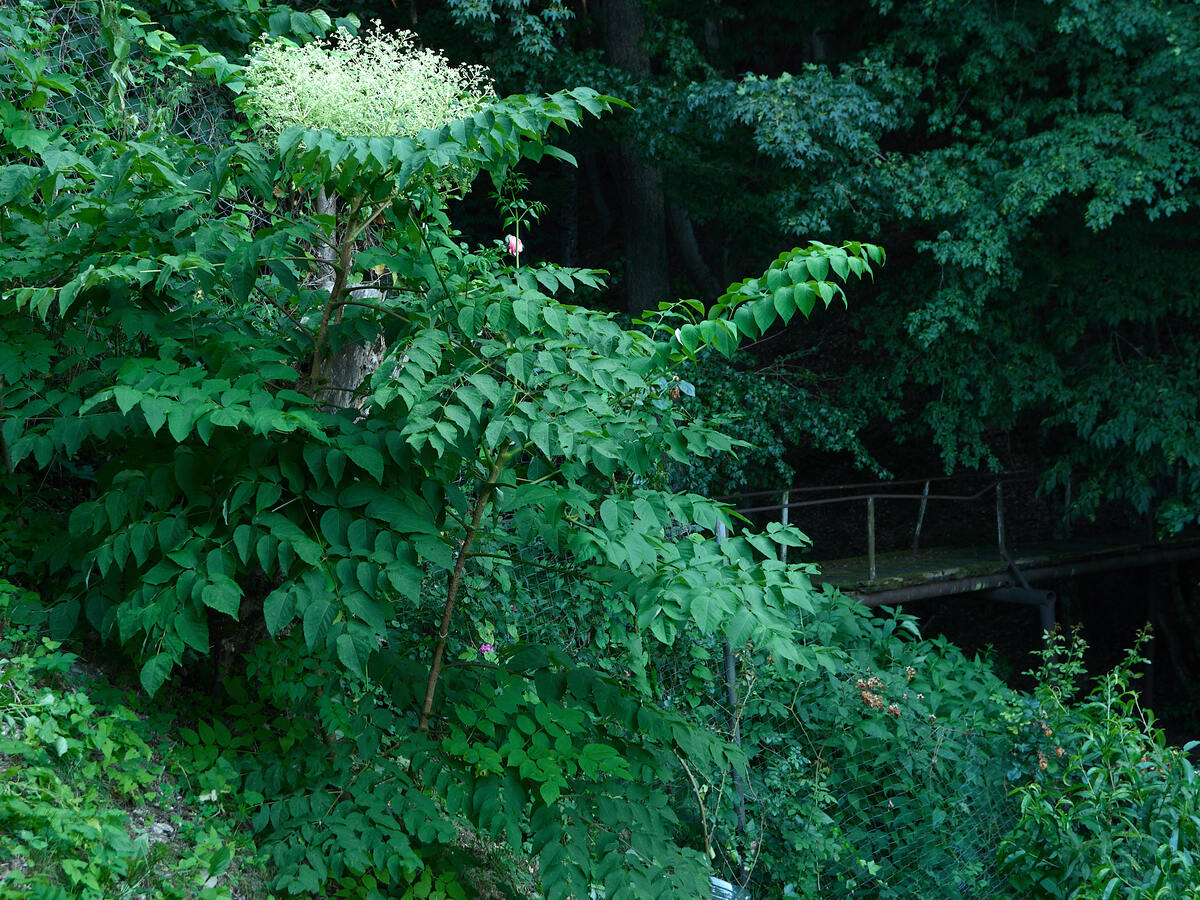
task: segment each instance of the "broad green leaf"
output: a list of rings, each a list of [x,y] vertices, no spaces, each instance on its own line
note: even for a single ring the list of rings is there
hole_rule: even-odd
[[[268,594],[263,603],[263,610],[264,620],[269,633],[273,636],[277,634],[295,618],[295,599],[286,586],[277,589]]]
[[[186,605],[176,615],[174,621],[175,631],[188,646],[197,651],[206,654],[210,651],[209,632],[207,622],[203,616],[197,614],[191,605]]]
[[[127,415],[133,407],[137,405],[142,398],[142,393],[126,385],[118,385],[113,390],[113,395],[118,407],[123,415]]]
[[[201,600],[206,606],[237,619],[243,590],[232,579],[224,575],[215,575],[207,585],[201,590]]]
[[[174,664],[172,657],[166,653],[158,653],[145,662],[140,671],[140,682],[144,690],[152,697],[156,694],[165,682]]]
[[[373,447],[365,444],[343,446],[343,450],[352,462],[369,473],[378,483],[383,483],[384,461],[381,453]]]
[[[167,427],[171,435],[177,442],[182,443],[189,435],[195,420],[195,413],[191,406],[183,403],[178,403],[171,406],[167,415]]]
[[[349,633],[344,633],[338,636],[336,643],[336,650],[339,660],[348,670],[357,675],[366,675],[366,656],[362,654],[360,648]]]
[[[775,320],[776,314],[774,304],[770,297],[765,297],[751,303],[751,310],[759,333],[765,333]]]
[[[248,563],[251,557],[254,532],[248,525],[243,524],[235,528],[233,535],[233,542],[239,558],[244,563]]]
[[[311,651],[324,641],[330,627],[333,623],[336,615],[336,609],[330,601],[321,597],[315,597],[304,611],[303,616],[303,629],[306,646]]]

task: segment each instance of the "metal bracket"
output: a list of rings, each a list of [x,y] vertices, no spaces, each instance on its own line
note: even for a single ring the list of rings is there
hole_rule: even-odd
[[[1049,633],[1053,633],[1056,623],[1056,592],[1048,590],[1033,589],[1026,578],[1005,548],[1001,547],[1000,552],[1020,587],[999,587],[983,593],[985,597],[998,601],[1038,607],[1044,646],[1049,644]]]

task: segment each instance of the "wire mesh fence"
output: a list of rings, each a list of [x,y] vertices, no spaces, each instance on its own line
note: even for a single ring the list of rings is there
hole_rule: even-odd
[[[901,695],[885,698],[886,689],[872,676],[843,682],[837,695],[826,695],[810,709],[795,707],[773,736],[761,721],[744,723],[745,749],[750,758],[748,880],[751,896],[775,896],[762,891],[792,880],[795,896],[888,900],[933,896],[963,900],[1010,897],[997,866],[997,846],[1016,818],[1005,775],[1012,762],[1012,737],[998,727],[956,728],[929,719],[918,696]],[[737,710],[718,705],[711,726],[729,734],[733,718],[756,715],[755,700],[741,693]],[[741,674],[739,690],[754,693],[753,679]]]
[[[49,4],[24,0],[12,5],[8,14],[17,16],[41,44],[34,63],[44,75],[63,80],[74,90],[53,94],[34,116],[39,127],[52,130],[69,123],[86,123],[96,129],[106,128],[119,137],[134,137],[149,131],[169,133],[214,148],[227,141],[233,126],[231,100],[211,83],[192,73],[177,59],[152,52],[145,41],[130,32],[129,23],[119,4],[99,2]],[[0,53],[17,49],[0,45]]]
[[[1012,764],[1013,736],[981,716],[966,727],[933,719],[925,696],[908,689],[905,671],[844,677],[816,692],[797,686],[789,704],[779,704],[773,673],[755,671],[751,653],[733,647],[733,691],[730,697],[720,639],[650,653],[649,674],[664,704],[704,722],[710,731],[742,743],[749,760],[749,779],[742,782],[742,797],[732,772],[705,773],[708,783],[699,799],[681,783],[680,818],[710,830],[707,838],[719,850],[713,866],[718,878],[746,887],[750,899],[774,895],[780,884],[794,883],[795,893],[784,896],[878,900],[933,896],[955,900],[1010,897],[997,866],[997,848],[1017,816],[1006,775]],[[620,612],[613,597],[545,545],[504,551],[503,578],[491,583],[498,633],[508,628],[513,639],[548,641],[595,658],[605,637],[595,623]],[[697,799],[706,805],[706,816],[694,814]],[[780,869],[808,874],[793,879]],[[733,810],[741,805],[743,825]]]
[[[1010,819],[1003,776],[984,746],[993,742],[985,735],[920,725],[907,734],[867,739],[857,758],[844,761],[839,777],[829,772],[826,783],[831,796],[841,798],[828,810],[834,826],[844,834],[855,834],[854,853],[835,861],[827,876],[833,884],[846,886],[841,896],[860,898],[903,898],[925,896],[971,900],[1006,896],[996,865],[996,846]]]

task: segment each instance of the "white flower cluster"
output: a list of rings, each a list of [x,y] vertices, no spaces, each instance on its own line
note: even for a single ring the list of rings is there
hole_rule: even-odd
[[[447,122],[470,114],[495,99],[494,89],[482,66],[456,67],[436,51],[420,48],[411,32],[386,33],[376,21],[374,29],[359,38],[340,28],[331,38],[299,46],[284,40],[258,42],[245,72],[246,105],[258,128],[275,135],[291,126],[331,129],[346,137],[381,136],[415,136],[422,128],[438,128]]]

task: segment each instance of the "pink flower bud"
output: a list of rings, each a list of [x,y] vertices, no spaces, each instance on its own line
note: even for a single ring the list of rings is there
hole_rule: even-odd
[[[505,238],[505,245],[507,253],[515,257],[520,255],[524,250],[523,244],[516,235],[507,235]]]
[[[489,643],[482,643],[479,648],[479,652],[483,654],[495,652],[495,647]]]

